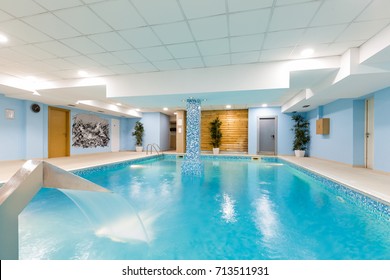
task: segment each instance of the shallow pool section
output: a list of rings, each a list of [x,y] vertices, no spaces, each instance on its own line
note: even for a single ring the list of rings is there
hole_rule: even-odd
[[[20,216],[20,258],[26,259],[242,259],[390,259],[390,220],[389,207],[316,176],[278,159],[252,161],[245,157],[217,159],[213,157],[204,158],[204,173],[202,177],[187,177],[181,175],[181,161],[172,156],[166,156],[162,159],[152,159],[76,172],[81,176],[113,191],[116,198],[98,197],[82,194],[66,194],[56,189],[42,189]],[[116,211],[125,208],[123,216]],[[118,207],[122,202],[129,205]]]

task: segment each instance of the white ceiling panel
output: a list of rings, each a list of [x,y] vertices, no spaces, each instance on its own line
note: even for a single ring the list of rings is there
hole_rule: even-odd
[[[227,37],[228,33],[227,18],[224,14],[223,16],[217,16],[206,18],[199,19],[190,21],[190,26],[194,36],[196,40],[203,40],[220,38]]]
[[[298,44],[302,37],[304,32],[304,29],[299,29],[295,30],[281,31],[269,33],[268,34],[265,40],[264,49],[269,49],[282,48],[294,46]]]
[[[40,61],[31,61],[33,62],[28,62],[24,63],[24,67],[25,69],[29,69],[29,73],[34,74],[39,73],[52,72],[58,70],[58,68]]]
[[[146,60],[146,58],[140,54],[137,50],[128,50],[124,51],[120,51],[114,52],[112,54],[121,60],[125,63],[136,63],[145,62]]]
[[[59,39],[72,37],[82,35],[69,25],[65,23],[54,15],[49,13],[44,13],[46,14],[42,14],[22,19],[27,23],[37,29],[44,32],[46,34],[55,39]]]
[[[214,55],[225,54],[230,52],[229,41],[228,39],[218,39],[216,40],[210,40],[198,42],[199,49],[202,55],[205,56]]]
[[[14,36],[26,42],[30,43],[34,43],[47,41],[51,40],[51,38],[43,33],[44,32],[38,31],[39,30],[33,28],[27,24],[19,20],[13,20],[11,21],[5,22],[1,24],[1,30],[6,33]]]
[[[232,37],[230,40],[231,50],[231,52],[243,52],[259,50],[260,49],[264,39],[264,34],[255,34],[257,35],[252,35],[236,37]]]
[[[10,15],[0,10],[0,22],[8,20],[11,20],[13,17]]]
[[[197,68],[205,67],[204,66],[204,64],[201,58],[199,57],[195,57],[193,58],[189,58],[177,59],[178,64],[184,69]]]
[[[139,49],[139,52],[144,56],[151,61],[167,60],[172,59],[172,57],[165,47],[157,46],[159,47],[154,47],[142,49]]]
[[[261,52],[260,59],[259,61],[264,62],[277,61],[286,60],[290,59],[290,54],[293,52],[294,48],[295,47],[290,47],[292,48],[288,48],[274,49],[264,50]]]
[[[326,50],[327,51],[322,54],[326,55],[337,55],[341,53],[342,54],[348,50],[348,49],[356,47],[360,47],[365,41],[363,40],[361,41],[356,41],[342,42],[338,42],[330,44]]]
[[[315,27],[306,29],[306,31],[301,41],[300,40],[300,44],[305,44],[309,45],[325,43],[331,43],[344,31],[347,26],[347,24],[343,24],[339,25],[336,25],[320,27]]]
[[[283,30],[307,27],[317,10],[320,5],[320,1],[315,1],[317,2],[312,2],[294,5],[292,6],[284,6],[275,8],[270,25],[269,31],[274,31]]]
[[[122,64],[124,63],[119,59],[114,56],[110,53],[100,53],[98,54],[94,54],[88,55],[91,59],[97,62],[102,65],[106,66]]]
[[[54,14],[72,26],[82,34],[90,34],[101,33],[111,31],[111,28],[105,23],[88,8],[86,7],[77,7],[75,8],[67,9],[54,12]]]
[[[21,45],[23,46],[18,46],[14,47],[14,49],[15,51],[27,56],[29,56],[39,60],[52,58],[56,57],[54,55],[37,47],[36,47],[33,45]]]
[[[185,20],[178,5],[176,0],[166,0],[162,1],[158,0],[151,1],[139,0],[132,0],[132,2],[140,13],[141,13],[146,21],[151,25],[158,24],[180,21]],[[153,5],[150,3],[153,2]]]
[[[45,63],[52,66],[57,68],[59,70],[66,70],[73,69],[78,66],[70,62],[63,59],[55,58],[57,59],[49,59],[42,61]]]
[[[30,0],[18,0],[16,5],[15,0],[1,0],[1,4],[0,9],[16,17],[21,17],[28,16],[45,12],[45,10],[40,6],[34,2]]]
[[[188,42],[193,41],[193,38],[190,30],[186,22],[176,22],[174,23],[157,25],[157,26],[152,27],[155,32],[164,44],[172,44]]]
[[[67,8],[79,6],[83,4],[80,0],[65,0],[67,1],[59,0],[33,0],[45,8],[51,11]]]
[[[139,63],[131,64],[130,67],[131,67],[138,72],[142,73],[143,72],[154,72],[159,70],[152,64],[148,62],[143,62],[145,63]]]
[[[199,56],[200,55],[197,47],[195,43],[185,43],[181,44],[176,44],[167,46],[167,47],[169,51],[174,57],[175,58],[183,58]]]
[[[338,42],[343,41],[351,41],[366,40],[371,38],[373,33],[374,34],[380,31],[386,26],[390,23],[390,20],[386,19],[384,20],[373,21],[367,22],[362,22],[352,23],[341,35],[337,40]]]
[[[123,31],[119,32],[123,37],[125,39],[136,48],[140,48],[156,46],[161,45],[161,41],[159,39],[154,33],[150,27],[144,27],[140,28]]]
[[[323,2],[323,4],[310,25],[315,26],[321,26],[335,24],[346,23],[351,21],[359,15],[363,10],[372,0],[345,0],[341,1],[337,0],[328,0]]]
[[[75,57],[71,57],[63,58],[67,61],[76,65],[81,68],[85,68],[97,66],[100,64],[86,56],[73,56]]]
[[[258,51],[254,52],[250,52],[236,53],[231,54],[231,60],[233,64],[241,64],[250,63],[254,63],[259,61],[260,52]]]
[[[299,3],[310,2],[319,1],[317,0],[276,0],[276,6],[290,5]]]
[[[108,66],[108,70],[109,69],[116,74],[121,75],[129,74],[133,73],[136,73],[136,71],[126,64],[121,64],[123,65],[118,65]]]
[[[357,19],[357,20],[362,21],[372,20],[381,19],[390,19],[390,1],[388,0],[374,0],[367,9],[362,12]]]
[[[55,41],[49,41],[51,42],[38,43],[36,46],[47,51],[48,52],[53,54],[58,57],[62,57],[60,58],[75,56],[79,55],[79,53],[63,44],[59,42]]]
[[[166,71],[179,70],[181,69],[177,62],[174,60],[166,60],[162,61],[156,61],[152,63],[161,71]]]
[[[225,0],[199,0],[195,1],[189,0],[179,0],[186,16],[189,20],[190,19],[205,17],[215,15],[224,14],[226,11]]]
[[[2,48],[0,48],[0,57],[3,58],[7,59],[13,62],[19,62],[19,63],[28,61],[32,61],[33,59],[31,56],[22,54],[12,49]]]
[[[270,9],[263,9],[265,10],[260,10],[244,12],[234,14],[230,15],[229,19],[230,35],[233,36],[247,35],[252,34],[265,32],[266,31],[271,11]]]
[[[207,67],[211,67],[222,66],[231,64],[231,61],[230,54],[226,54],[222,55],[208,56],[203,57],[204,62]]]
[[[61,40],[61,42],[82,54],[90,54],[101,53],[105,50],[91,40],[85,37],[74,37],[76,38],[72,38]]]
[[[256,0],[227,0],[229,12],[234,12],[241,11],[250,10],[254,9],[267,8],[271,7],[274,1],[272,0],[264,0],[260,1]]]
[[[94,11],[103,19],[113,28],[117,30],[122,30],[131,28],[140,27],[146,25],[145,21],[142,18],[130,3],[126,0],[119,0],[117,1],[107,1],[100,3],[91,6],[92,10]]]
[[[88,37],[106,50],[109,51],[117,51],[131,49],[133,48],[120,36],[115,32],[109,32],[107,33],[102,33],[88,36]]]

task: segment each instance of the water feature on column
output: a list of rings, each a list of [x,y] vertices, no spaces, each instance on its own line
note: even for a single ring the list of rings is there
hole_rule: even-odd
[[[201,99],[187,99],[186,103],[187,115],[187,121],[186,144],[186,154],[182,166],[182,173],[185,175],[190,175],[201,176],[203,172],[203,166],[200,159],[200,136],[201,114]]]

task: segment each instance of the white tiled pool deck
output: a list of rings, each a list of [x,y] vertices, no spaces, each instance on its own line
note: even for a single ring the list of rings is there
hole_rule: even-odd
[[[309,157],[302,158],[298,158],[291,156],[279,156],[283,159],[293,163],[338,182],[342,184],[385,202],[386,204],[390,204],[390,173],[384,173],[362,168],[354,168],[348,165]],[[68,171],[88,167],[124,161],[137,158],[145,157],[146,153],[126,152],[118,152],[114,153],[105,153],[85,155],[80,155],[60,158],[44,159],[48,162]],[[4,183],[22,166],[25,161],[0,161],[0,183]]]

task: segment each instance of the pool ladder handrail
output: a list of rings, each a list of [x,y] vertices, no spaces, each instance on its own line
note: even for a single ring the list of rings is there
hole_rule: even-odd
[[[156,151],[157,155],[160,155],[160,153],[163,154],[163,153],[159,145],[155,143],[151,144],[148,144],[146,148],[146,155],[148,155],[149,153],[149,146],[150,148],[150,154],[154,154],[153,153],[153,148]]]

